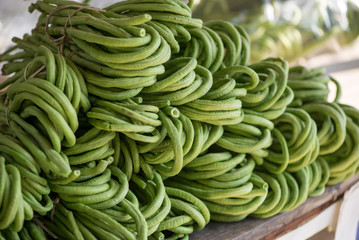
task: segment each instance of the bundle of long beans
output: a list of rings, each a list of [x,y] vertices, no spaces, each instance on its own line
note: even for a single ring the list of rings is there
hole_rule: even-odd
[[[272,58],[248,65],[250,46],[249,38],[243,28],[221,20],[210,21],[202,26],[202,21],[191,17],[191,0],[188,5],[178,0],[129,0],[101,9],[70,1],[44,0],[31,4],[30,11],[41,11],[38,23],[30,35],[13,39],[15,46],[1,55],[0,60],[5,62],[2,72],[9,77],[1,84],[0,121],[0,239],[188,239],[191,233],[204,228],[209,221],[240,221],[248,216],[264,218],[296,208],[309,197],[323,193],[326,185],[342,181],[358,172],[359,158],[359,110],[339,103],[339,90],[335,102],[327,102],[329,77],[322,71],[297,67],[289,69],[287,62],[281,58]]]

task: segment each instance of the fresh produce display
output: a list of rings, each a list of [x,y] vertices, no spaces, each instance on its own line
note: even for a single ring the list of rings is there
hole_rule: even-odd
[[[269,58],[249,65],[251,45],[248,35],[242,27],[223,20],[214,20],[204,23],[199,19],[192,18],[191,1],[187,4],[179,0],[128,0],[100,9],[76,2],[59,0],[43,0],[32,4],[29,10],[42,12],[32,33],[12,40],[16,44],[0,56],[0,61],[4,63],[2,74],[8,77],[0,86],[0,239],[188,239],[191,233],[203,229],[211,220],[227,222],[239,221],[247,217],[264,218],[295,209],[309,197],[322,194],[327,186],[343,181],[359,171],[359,111],[353,107],[340,104],[340,85],[321,69],[309,69],[299,66],[290,68],[283,58]],[[337,83],[337,96],[334,102],[327,102],[329,81]]]

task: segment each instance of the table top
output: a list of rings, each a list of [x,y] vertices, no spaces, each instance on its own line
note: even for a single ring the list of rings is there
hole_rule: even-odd
[[[211,222],[202,230],[189,235],[191,240],[208,240],[212,239],[229,240],[248,240],[259,239],[268,240],[273,239],[290,231],[303,224],[320,213],[324,209],[329,206],[343,196],[344,192],[347,190],[357,182],[359,182],[359,173],[351,178],[343,182],[333,186],[328,187],[322,195],[320,196],[308,198],[308,200],[293,211],[287,212],[265,219],[258,219],[248,218],[242,221],[234,223],[227,223]]]

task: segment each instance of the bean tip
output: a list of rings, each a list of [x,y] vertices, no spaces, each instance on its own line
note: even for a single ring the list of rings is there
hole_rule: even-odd
[[[146,13],[145,15],[144,13],[144,17],[149,20],[152,20],[152,16],[151,15]]]
[[[180,111],[176,108],[172,108],[170,112],[171,116],[175,118],[179,118],[180,114]]]
[[[110,157],[109,156],[107,160],[108,164],[109,165],[110,165],[114,162],[114,158],[115,157],[111,156]]]
[[[146,30],[145,29],[141,29],[139,33],[140,38],[141,37],[145,37],[146,35]]]

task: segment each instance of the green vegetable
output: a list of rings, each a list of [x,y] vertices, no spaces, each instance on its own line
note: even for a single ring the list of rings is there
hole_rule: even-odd
[[[15,47],[0,55],[0,61],[6,61],[2,71],[10,77],[0,85],[0,212],[0,239],[45,239],[49,237],[64,239],[188,239],[190,234],[204,228],[210,220],[229,222],[242,220],[248,216],[263,218],[294,209],[304,202],[308,197],[322,194],[326,186],[342,181],[357,173],[359,164],[358,150],[359,110],[339,103],[340,86],[335,80],[324,74],[323,70],[307,69],[299,66],[290,69],[283,58],[271,58],[249,65],[250,45],[249,37],[242,27],[222,20],[211,21],[202,26],[201,19],[193,19],[191,12],[192,0],[187,5],[178,0],[132,0],[115,3],[104,10],[69,1],[45,0],[31,4],[30,10],[42,13],[35,29],[23,38],[14,38]],[[330,80],[337,84],[337,96],[333,103],[327,102],[328,84]]]

